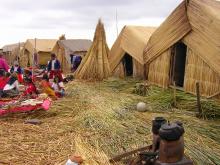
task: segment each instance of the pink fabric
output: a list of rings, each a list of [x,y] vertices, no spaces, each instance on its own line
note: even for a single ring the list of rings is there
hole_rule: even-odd
[[[43,109],[44,107],[44,110],[49,110],[49,109],[51,105],[51,101],[47,99],[45,100],[44,101],[42,104]]]
[[[5,69],[3,70],[8,71],[9,69],[9,67],[5,59],[4,58],[0,58],[0,69]]]

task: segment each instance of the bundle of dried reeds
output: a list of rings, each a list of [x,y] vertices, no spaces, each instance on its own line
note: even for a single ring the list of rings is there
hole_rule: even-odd
[[[108,59],[109,49],[107,45],[106,40],[105,32],[103,23],[99,19],[98,25],[97,25],[93,41],[93,43],[86,55],[82,61],[80,65],[74,74],[76,78],[80,79],[93,80],[102,80],[110,76],[110,69]]]

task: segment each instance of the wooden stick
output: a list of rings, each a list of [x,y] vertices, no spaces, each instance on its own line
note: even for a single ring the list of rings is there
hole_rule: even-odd
[[[196,82],[196,90],[197,100],[197,104],[199,115],[203,114],[202,113],[201,107],[200,96],[200,89],[199,82]]]
[[[124,153],[116,156],[109,160],[112,164],[113,163],[119,161],[124,158],[137,153],[142,151],[149,150],[152,148],[152,145],[148,146],[147,146],[140,148],[127,152]]]
[[[174,101],[174,107],[178,106],[177,105],[176,96],[176,84],[174,80],[173,84],[174,86],[173,90],[174,89],[173,97]]]

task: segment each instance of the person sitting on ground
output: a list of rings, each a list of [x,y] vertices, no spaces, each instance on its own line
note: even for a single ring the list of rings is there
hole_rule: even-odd
[[[22,69],[19,65],[18,61],[15,61],[14,64],[15,65],[11,67],[10,72],[11,73],[12,73],[16,72],[18,76],[18,80],[20,84],[21,83],[23,82],[23,77],[22,73],[23,73]]]
[[[49,79],[47,74],[44,74],[42,79],[40,83],[40,88],[41,86],[42,93],[45,93],[50,97],[55,100],[56,98],[57,100],[57,97],[54,90],[52,88],[49,82]]]
[[[14,97],[12,96],[17,96],[19,93],[19,84],[18,80],[17,75],[16,73],[13,73],[10,77],[7,83],[3,89],[3,93],[10,97],[10,96]]]
[[[63,97],[65,95],[64,84],[63,83],[58,76],[55,76],[54,81],[52,85],[52,89],[53,88],[55,92],[58,97]]]
[[[9,79],[10,74],[10,72],[8,77],[8,73],[7,75],[4,70],[0,70],[0,99],[2,97],[4,93],[3,94],[3,90]]]
[[[24,71],[24,76],[23,74],[24,79],[28,78],[32,78],[32,72],[29,68],[25,68]]]
[[[23,92],[22,97],[23,97],[26,96],[24,97],[36,98],[38,93],[37,89],[31,78],[26,78],[25,80],[26,90]]]

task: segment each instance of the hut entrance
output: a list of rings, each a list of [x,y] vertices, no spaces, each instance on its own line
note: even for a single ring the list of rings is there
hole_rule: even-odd
[[[133,62],[132,57],[128,54],[126,53],[124,56],[122,61],[123,61],[124,68],[125,72],[125,76],[132,76],[133,74]]]
[[[185,68],[186,58],[187,51],[187,47],[184,43],[178,42],[180,43],[175,44],[172,51],[171,66],[171,83],[173,86],[175,81],[176,86],[181,87],[185,86],[184,85]]]

